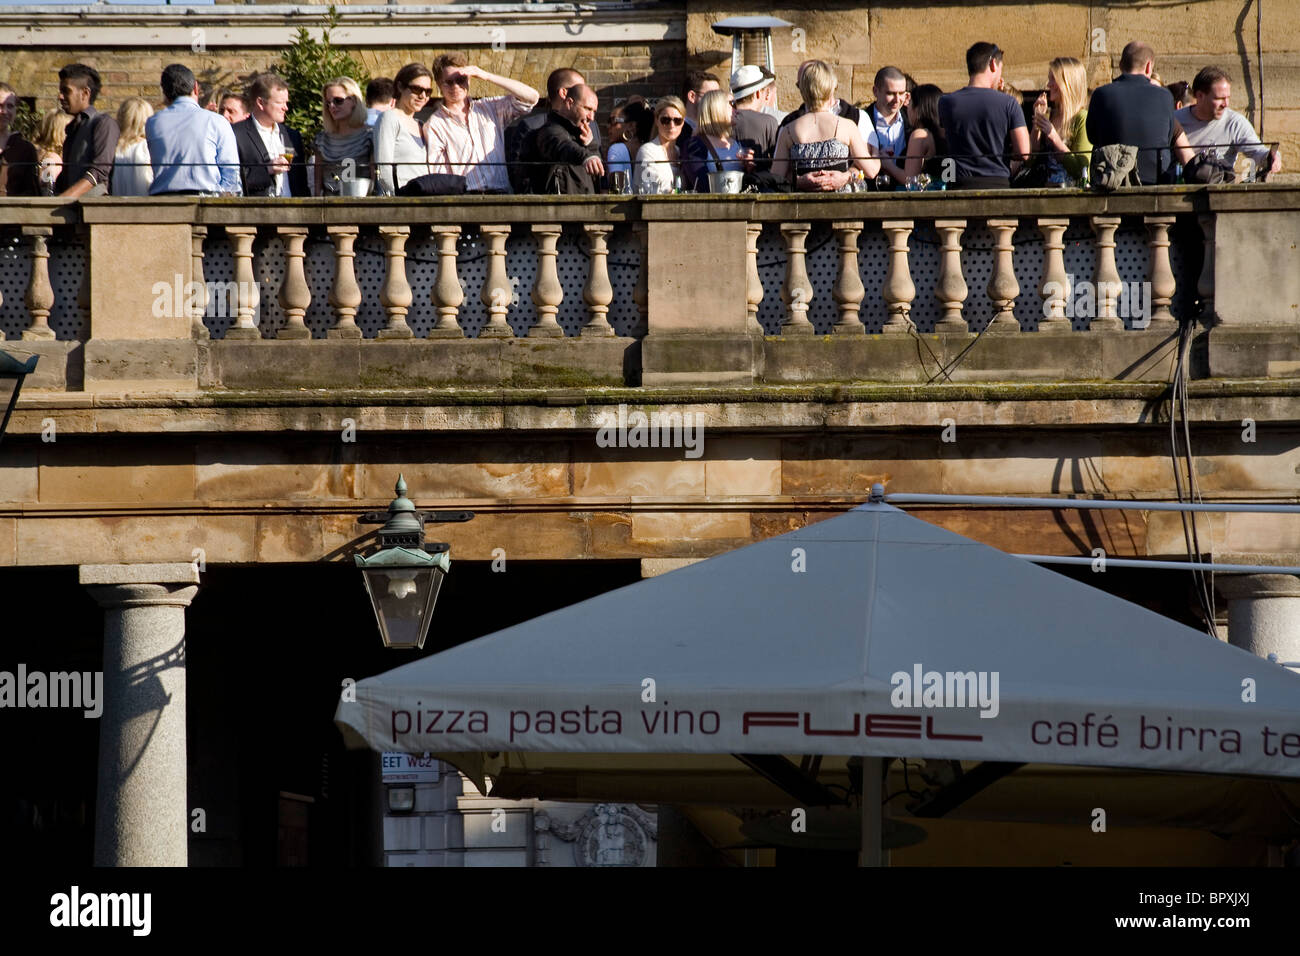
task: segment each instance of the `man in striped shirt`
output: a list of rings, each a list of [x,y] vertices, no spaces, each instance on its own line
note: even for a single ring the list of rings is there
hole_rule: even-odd
[[[432,171],[465,176],[468,192],[510,193],[510,181],[505,163],[504,132],[506,126],[532,109],[539,99],[539,92],[523,83],[489,73],[469,63],[463,52],[440,55],[432,65],[434,79],[441,92],[443,103],[428,120],[425,129],[429,163]],[[472,78],[481,79],[505,90],[508,95],[475,99],[470,96],[469,83]]]

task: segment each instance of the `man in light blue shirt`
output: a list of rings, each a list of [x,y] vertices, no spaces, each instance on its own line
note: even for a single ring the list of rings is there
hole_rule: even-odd
[[[161,89],[169,105],[146,121],[146,137],[154,176],[149,195],[216,195],[227,193],[242,194],[236,140],[231,124],[219,114],[201,108],[198,102],[199,86],[191,70],[179,63],[165,67],[161,79]]]

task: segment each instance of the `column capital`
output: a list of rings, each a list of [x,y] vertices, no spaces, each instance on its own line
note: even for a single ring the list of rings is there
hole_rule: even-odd
[[[1215,574],[1215,588],[1228,600],[1259,598],[1300,598],[1300,576],[1287,574]]]
[[[200,572],[194,563],[178,563],[152,564],[85,565],[79,566],[79,583],[86,587],[101,607],[168,606],[187,607],[197,592]]]

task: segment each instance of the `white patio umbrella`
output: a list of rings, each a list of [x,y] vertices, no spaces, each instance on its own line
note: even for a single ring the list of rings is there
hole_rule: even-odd
[[[825,754],[1104,766],[1300,778],[1300,676],[1126,601],[917,519],[889,505],[872,503],[828,520],[597,597],[358,682],[355,702],[340,703],[335,717],[350,745],[413,752],[549,752],[631,754]],[[865,808],[871,808],[879,763],[868,763]]]

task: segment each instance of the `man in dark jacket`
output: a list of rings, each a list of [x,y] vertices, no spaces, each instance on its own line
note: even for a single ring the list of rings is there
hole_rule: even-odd
[[[537,133],[534,142],[537,159],[544,164],[535,168],[534,191],[543,194],[595,194],[596,178],[604,175],[604,167],[597,149],[583,143],[590,140],[590,129],[598,108],[598,99],[594,90],[583,84],[570,89],[570,96],[549,114],[547,122]]]
[[[1142,185],[1157,185],[1171,165],[1169,148],[1174,136],[1174,107],[1172,95],[1162,86],[1153,85],[1151,78],[1154,68],[1154,52],[1150,46],[1140,41],[1132,41],[1123,49],[1120,65],[1123,74],[1110,84],[1100,87],[1092,94],[1086,124],[1087,135],[1094,148],[1120,144],[1138,147],[1137,172]]]
[[[257,75],[250,81],[247,92],[251,113],[247,118],[233,125],[240,161],[244,196],[311,196],[307,181],[303,142],[298,132],[284,125],[288,109],[289,88],[282,78],[270,73]]]
[[[535,145],[536,134],[545,124],[550,112],[556,109],[569,98],[574,87],[585,84],[585,79],[579,72],[570,68],[558,68],[549,75],[547,81],[547,97],[527,115],[516,120],[507,127],[504,135],[505,155],[512,188],[515,193],[531,192],[535,168],[531,164],[536,162]],[[583,143],[599,150],[601,143],[598,126],[594,123],[590,125],[591,141]]]

